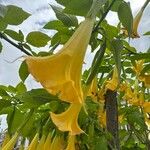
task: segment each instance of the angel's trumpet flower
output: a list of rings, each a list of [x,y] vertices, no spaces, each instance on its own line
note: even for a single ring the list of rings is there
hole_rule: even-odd
[[[52,94],[58,94],[60,99],[67,102],[72,103],[83,103],[83,94],[81,86],[81,80],[82,66],[85,54],[90,38],[94,22],[94,19],[90,18],[86,18],[84,22],[81,23],[81,24],[72,36],[59,52],[53,55],[45,57],[26,57],[26,62],[28,66],[29,70],[29,72],[33,75],[35,79],[41,83],[45,89],[46,89]]]
[[[50,150],[63,150],[64,148],[64,142],[63,138],[59,136],[55,136],[51,144]]]
[[[69,108],[64,112],[60,114],[57,114],[51,113],[51,117],[56,126],[60,129],[58,130],[65,131],[70,131],[70,134],[73,135],[79,134],[83,132],[80,128],[77,121],[78,121],[78,116],[82,106],[81,104],[71,104]]]
[[[150,1],[150,0],[147,0],[137,14],[133,20],[133,23],[131,37],[134,38],[139,38],[140,37],[138,33],[138,29],[139,25],[140,22],[144,11],[146,7]],[[126,30],[124,30],[124,32],[127,36],[128,35]]]
[[[3,148],[3,150],[13,150],[18,138],[19,134],[17,131],[10,140]]]
[[[51,133],[49,133],[44,144],[44,150],[50,150],[51,146]]]
[[[39,135],[40,134],[36,133],[28,148],[27,150],[35,150],[37,148]]]
[[[112,79],[109,81],[107,81],[106,88],[107,89],[111,89],[109,90],[115,91],[117,89],[119,81],[117,68],[115,66],[113,73]]]
[[[69,135],[68,144],[66,150],[76,150],[75,147],[75,136],[73,135]]]
[[[7,133],[6,132],[4,140],[2,144],[2,149],[10,140],[10,135]]]
[[[44,145],[46,137],[44,134],[43,134],[37,146],[37,149],[35,150],[44,150]]]

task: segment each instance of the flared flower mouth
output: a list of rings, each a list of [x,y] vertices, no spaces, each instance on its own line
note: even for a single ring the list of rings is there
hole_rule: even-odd
[[[58,128],[60,130],[66,132],[64,131],[69,131],[70,133],[70,135],[74,135],[79,134],[84,132],[85,131],[81,130],[78,124],[78,116],[82,106],[81,104],[71,104],[69,108],[64,112],[60,114],[55,114],[51,112],[51,115],[50,113],[52,120]]]
[[[81,86],[81,80],[82,66],[85,54],[88,44],[92,30],[92,28],[94,23],[94,19],[88,18],[86,18],[84,22],[82,22],[78,29],[75,32],[69,40],[59,52],[51,56],[43,57],[26,57],[26,62],[28,66],[29,70],[29,72],[33,75],[36,80],[42,84],[44,88],[48,90],[51,94],[58,94],[60,99],[67,102],[72,103],[83,103],[83,94]]]

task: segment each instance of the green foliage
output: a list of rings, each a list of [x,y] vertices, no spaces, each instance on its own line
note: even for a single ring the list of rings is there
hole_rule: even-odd
[[[118,11],[118,15],[119,19],[124,27],[128,32],[129,35],[131,35],[132,31],[133,19],[132,10],[131,12],[130,4],[125,2],[122,2],[119,6]]]
[[[67,27],[73,26],[77,26],[78,25],[78,21],[76,17],[75,16],[64,13],[63,14],[63,9],[61,7],[57,7],[52,5],[51,6],[55,13],[57,18],[58,19],[64,23],[64,25],[69,26]]]
[[[5,23],[4,20],[0,15],[0,31],[4,31],[6,29],[7,25],[6,21]]]
[[[23,42],[24,38],[23,34],[19,29],[19,33],[16,32],[12,30],[8,29],[7,29],[3,32],[12,38],[13,39],[20,42]]]
[[[8,5],[7,8],[7,12],[4,17],[4,21],[8,24],[13,25],[19,25],[20,24],[30,16],[31,15],[23,10],[23,9],[13,5]]]
[[[144,94],[145,101],[149,103],[150,92],[149,87],[146,87],[144,76],[150,76],[150,54],[149,50],[143,52],[139,52],[130,44],[132,29],[133,18],[130,6],[125,0],[115,0],[113,5],[108,12],[111,10],[118,15],[120,22],[117,26],[109,24],[109,23],[105,17],[107,14],[107,10],[114,0],[99,0],[100,6],[100,10],[97,16],[89,44],[91,48],[90,54],[88,51],[88,59],[91,59],[94,54],[94,58],[93,61],[86,71],[84,68],[81,82],[87,96],[84,102],[84,106],[81,110],[78,117],[78,123],[85,133],[76,136],[76,147],[81,150],[106,150],[115,148],[108,142],[114,138],[107,130],[105,116],[103,116],[106,110],[106,105],[105,101],[106,93],[106,84],[112,82],[112,72],[115,66],[117,66],[120,79],[117,91],[117,97],[119,124],[118,130],[119,134],[120,149],[124,150],[133,149],[145,150],[148,146],[149,124],[149,112],[145,112],[140,94]],[[50,112],[61,113],[68,109],[70,104],[63,101],[58,98],[60,90],[56,95],[50,94],[50,90],[48,91],[42,88],[37,88],[29,90],[28,84],[26,81],[29,75],[29,71],[26,62],[23,60],[18,71],[20,79],[18,84],[14,86],[10,85],[0,85],[0,115],[6,114],[7,118],[8,131],[10,135],[14,134],[18,130],[20,134],[20,140],[22,141],[27,138],[30,142],[37,132],[39,133],[39,141],[43,134],[47,135],[50,131],[52,134],[52,140],[55,135],[61,135],[65,140],[65,145],[67,145],[68,132],[61,132],[54,124],[50,116]],[[66,43],[78,27],[79,16],[85,16],[89,10],[93,1],[94,0],[55,0],[65,7],[51,6],[58,20],[52,20],[44,24],[43,31],[54,30],[54,35],[51,37],[45,33],[38,31],[30,31],[27,36],[23,34],[21,30],[17,31],[9,28],[9,25],[19,25],[31,15],[21,8],[11,5],[6,6],[0,5],[0,38],[10,40],[13,45],[18,45],[18,50],[22,49],[28,52],[33,56],[41,57],[53,55],[58,48]],[[86,89],[95,78],[96,80],[94,91],[91,87],[87,93]],[[143,59],[143,65],[136,69],[136,62]],[[124,35],[122,33],[122,27],[128,31],[129,39]],[[46,50],[42,50],[39,52],[33,50],[38,48],[46,46]],[[0,52],[2,51],[3,45],[3,40],[0,44]],[[142,71],[138,74],[136,71],[142,66]],[[150,35],[150,30],[143,35],[148,36]],[[150,84],[148,79],[146,84]],[[130,91],[126,89],[130,87]],[[111,85],[116,84],[118,83],[112,83]],[[83,68],[85,66],[83,62]],[[73,116],[75,114],[69,114]]]
[[[3,47],[1,41],[0,44],[0,54],[1,52]]]
[[[46,46],[46,45],[50,39],[50,37],[48,35],[38,31],[33,31],[35,32],[31,32],[27,35],[26,40],[28,43],[36,47],[42,47]]]
[[[66,0],[68,1],[64,0],[56,0],[57,2],[65,6],[66,7],[64,11],[64,12],[72,14],[79,16],[85,16],[89,10],[92,4],[92,0],[81,0],[83,1],[77,0]]]
[[[0,3],[0,17],[4,17],[7,12],[7,8],[8,10],[7,6],[1,5]]]
[[[20,79],[24,82],[28,76],[29,74],[27,65],[25,61],[24,60],[20,66],[19,71],[19,75]]]

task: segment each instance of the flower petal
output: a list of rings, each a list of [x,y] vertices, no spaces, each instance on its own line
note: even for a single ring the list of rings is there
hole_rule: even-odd
[[[82,131],[79,126],[77,120],[78,122],[78,116],[81,109],[82,105],[78,104],[71,104],[69,108],[64,112],[60,114],[55,114],[51,112],[51,118],[54,123],[58,128],[59,130],[64,131],[69,131],[71,135],[74,135],[78,134],[83,133],[83,129]]]

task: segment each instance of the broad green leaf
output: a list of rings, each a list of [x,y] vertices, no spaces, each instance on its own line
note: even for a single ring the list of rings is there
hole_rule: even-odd
[[[1,99],[0,100],[0,111],[4,108],[8,107],[12,105],[11,102],[12,101]]]
[[[25,107],[32,108],[34,108],[39,107],[39,106],[49,102],[52,100],[56,100],[57,98],[57,97],[50,94],[44,89],[33,89],[33,90],[26,92],[22,94],[17,95],[16,98],[17,98],[24,103]]]
[[[21,31],[18,33],[13,30],[7,29],[3,32],[12,38],[13,39],[17,41],[18,41],[22,42],[24,37],[23,36]]]
[[[7,27],[7,23],[3,21],[5,20],[0,16],[0,31],[4,31]]]
[[[146,59],[150,60],[150,53],[139,53],[134,55],[133,55],[128,58],[132,60],[137,60]]]
[[[20,79],[24,82],[28,76],[29,74],[27,65],[25,61],[24,60],[20,66],[19,71],[19,75]]]
[[[118,70],[118,74],[120,78],[121,68],[121,51],[123,48],[123,42],[121,40],[117,39],[116,39],[111,42],[112,46],[113,58],[114,56],[116,66]]]
[[[13,5],[8,5],[7,7],[8,9],[6,14],[4,18],[5,22],[11,25],[19,25],[20,24],[30,16],[30,14],[26,12],[21,8]]]
[[[35,126],[34,121],[35,123],[35,119],[36,117],[34,113],[29,119],[27,123],[25,125],[21,131],[21,132],[25,138],[26,137],[29,136],[32,132],[32,131]]]
[[[19,94],[23,93],[27,91],[26,86],[22,83],[24,82],[21,82],[16,86],[17,94]]]
[[[9,113],[7,117],[8,129],[11,134],[15,133],[16,131],[20,126],[23,122],[24,120],[25,114],[20,111],[22,110],[19,110],[19,109],[15,107],[13,111],[10,113]]]
[[[7,6],[1,5],[0,3],[0,17],[4,17],[7,12],[8,9]]]
[[[65,7],[64,12],[71,14],[73,14],[79,16],[86,16],[88,12],[89,11],[92,4],[93,0],[81,0],[83,1],[79,0],[70,0],[70,2],[66,3],[65,2],[66,9]]]
[[[9,95],[6,91],[6,90],[0,87],[0,96],[2,97],[9,96]]]
[[[150,35],[150,31],[149,31],[145,33],[143,34],[145,35]]]
[[[45,45],[49,42],[47,41],[50,41],[50,37],[48,35],[38,31],[33,31],[35,32],[31,32],[27,35],[26,40],[28,43],[36,47],[42,47],[47,46]]]
[[[123,0],[119,0],[115,1],[111,9],[111,11],[118,12],[119,5],[121,4]]]
[[[111,40],[115,37],[117,37],[119,32],[118,28],[115,27],[111,25],[107,24],[106,24],[104,28],[105,28],[105,32],[107,36],[109,39],[110,40]]]
[[[55,20],[48,22],[44,27],[44,29],[48,29],[60,31],[67,30],[69,29],[59,20]]]
[[[131,9],[129,3],[127,3],[123,1],[119,6],[118,11],[118,16],[120,21],[124,27],[128,32],[129,35],[131,35],[132,31],[133,21],[133,17]]]
[[[150,72],[150,64],[147,64],[143,69],[141,72],[141,74],[143,74],[147,72],[147,73]]]
[[[1,52],[3,47],[1,41],[0,44],[0,54]]]
[[[61,7],[57,7],[52,5],[51,6],[55,13],[57,18],[63,22],[63,24],[69,27],[72,26],[78,26],[78,21],[76,17],[75,16],[64,13],[63,14],[63,9]]]

